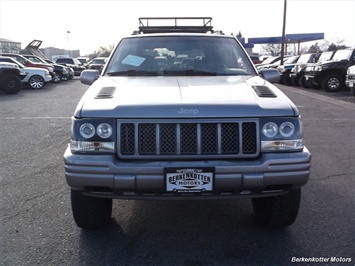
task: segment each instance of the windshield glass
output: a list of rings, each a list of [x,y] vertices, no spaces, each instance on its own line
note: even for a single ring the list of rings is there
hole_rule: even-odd
[[[338,50],[334,55],[333,60],[337,61],[344,60],[350,60],[351,55],[352,51],[353,50]]]
[[[91,63],[94,64],[104,64],[105,63],[105,59],[93,59]]]
[[[284,61],[284,64],[291,64],[297,61],[299,57],[300,56],[292,56],[288,58]]]
[[[255,70],[244,51],[234,38],[227,38],[215,36],[147,36],[145,37],[131,38],[123,39],[118,46],[112,57],[106,70],[105,74],[110,75],[197,75],[256,75]]]
[[[321,62],[330,60],[333,54],[333,52],[323,52],[318,60],[318,62]]]
[[[311,63],[314,57],[314,55],[312,54],[305,54],[301,55],[297,62],[299,64]]]

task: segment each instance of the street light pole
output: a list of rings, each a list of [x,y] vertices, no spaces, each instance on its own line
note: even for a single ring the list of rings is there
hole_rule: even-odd
[[[282,36],[281,53],[281,60],[280,64],[283,65],[284,60],[285,42],[285,34],[286,18],[287,1],[288,0],[284,0],[284,5],[283,22]]]
[[[71,57],[70,45],[68,44],[70,44],[69,39],[69,34],[72,32],[68,31],[67,32],[67,37],[68,45],[68,49],[69,57]]]

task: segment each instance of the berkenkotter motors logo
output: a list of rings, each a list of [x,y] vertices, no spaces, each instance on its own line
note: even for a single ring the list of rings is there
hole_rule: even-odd
[[[352,258],[346,257],[292,257],[291,259],[291,263],[352,263]]]
[[[213,171],[209,171],[205,169],[177,169],[167,174],[167,191],[184,192],[196,192],[211,191],[213,182]]]

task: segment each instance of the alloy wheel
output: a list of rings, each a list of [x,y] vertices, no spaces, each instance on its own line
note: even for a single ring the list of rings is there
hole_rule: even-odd
[[[43,78],[41,76],[35,75],[36,76],[32,76],[29,81],[30,86],[34,89],[40,89],[44,86],[45,82]]]

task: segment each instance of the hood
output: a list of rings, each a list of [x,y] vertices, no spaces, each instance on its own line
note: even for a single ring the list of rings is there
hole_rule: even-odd
[[[298,116],[298,111],[294,104],[275,86],[259,77],[242,76],[184,77],[101,77],[89,88],[77,106],[74,116],[79,117],[149,118],[210,118],[223,117],[227,118],[238,117],[285,116]]]
[[[319,66],[326,66],[339,65],[343,65],[341,64],[347,65],[349,62],[349,60],[344,59],[342,60],[332,60],[324,61],[319,63]]]
[[[32,67],[25,67],[22,69],[26,72],[35,73],[43,73],[43,74],[47,71],[49,70],[47,70],[42,68]]]

